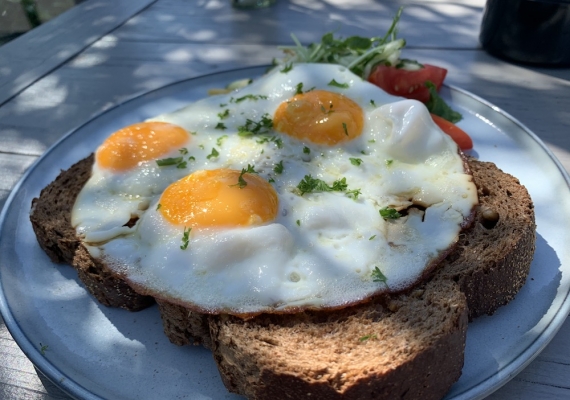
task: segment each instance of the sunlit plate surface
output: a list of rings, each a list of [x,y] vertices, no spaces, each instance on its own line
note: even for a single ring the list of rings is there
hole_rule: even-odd
[[[199,347],[179,347],[169,343],[163,332],[157,307],[136,313],[100,306],[84,289],[72,267],[53,264],[38,246],[29,221],[31,200],[64,169],[90,154],[103,140],[106,133],[161,113],[169,112],[207,95],[208,89],[223,87],[234,80],[261,75],[267,67],[257,67],[219,73],[177,83],[135,98],[100,115],[66,136],[47,151],[19,182],[7,202],[0,219],[0,308],[7,326],[15,339],[35,365],[51,380],[73,396],[80,398],[146,399],[167,398],[220,399],[241,398],[227,392],[220,379],[210,352]],[[566,228],[570,223],[570,193],[567,174],[542,143],[519,122],[495,107],[460,89],[445,87],[441,95],[465,116],[459,125],[472,135],[475,145],[473,154],[482,160],[495,162],[501,169],[516,176],[528,189],[534,201],[537,221],[537,249],[528,280],[515,300],[491,317],[481,317],[469,325],[463,375],[447,395],[448,399],[474,399],[484,397],[502,385],[528,364],[553,337],[567,316],[570,308],[570,255],[566,245],[570,238]],[[557,198],[556,218],[552,218],[552,198]]]

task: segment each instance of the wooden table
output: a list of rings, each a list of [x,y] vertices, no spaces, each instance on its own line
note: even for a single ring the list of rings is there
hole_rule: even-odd
[[[549,69],[516,65],[496,59],[482,50],[478,42],[478,34],[484,5],[484,0],[445,1],[431,0],[381,1],[301,0],[277,0],[276,6],[263,10],[240,11],[231,8],[229,0],[90,0],[0,48],[0,207],[4,204],[11,190],[29,166],[63,135],[99,113],[129,98],[176,81],[218,71],[230,70],[238,67],[265,64],[281,54],[275,45],[292,43],[289,34],[293,31],[303,43],[317,41],[324,32],[335,31],[344,36],[353,34],[367,36],[383,34],[399,6],[408,5],[401,22],[400,31],[407,41],[405,57],[442,66],[449,70],[446,82],[463,88],[491,102],[521,121],[544,141],[569,172],[570,164],[570,69]],[[567,319],[559,332],[541,354],[522,372],[489,397],[495,399],[570,398],[570,319]],[[40,375],[14,341],[4,324],[0,319],[0,399],[65,399],[70,398]]]

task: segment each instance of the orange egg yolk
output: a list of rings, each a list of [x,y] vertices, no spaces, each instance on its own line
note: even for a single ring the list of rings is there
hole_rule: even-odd
[[[301,140],[307,140],[314,143],[324,145],[334,145],[349,141],[361,135],[363,124],[363,112],[360,106],[352,100],[343,95],[323,90],[314,90],[305,93],[296,95],[292,98],[280,104],[275,113],[273,121],[275,129],[279,131]]]
[[[217,169],[215,170],[203,170],[195,172],[170,185],[163,193],[159,201],[160,205],[159,211],[168,222],[177,225],[192,227],[241,227],[262,224],[276,219],[278,208],[278,197],[274,189],[267,181],[255,174],[251,173],[241,174],[240,171],[228,169]],[[243,180],[240,186],[240,175]]]
[[[96,161],[101,168],[117,171],[126,171],[138,165],[139,162],[151,160],[159,158],[174,150],[183,146],[188,141],[190,136],[186,130],[176,125],[163,122],[154,121],[138,123],[128,126],[117,131],[110,135],[98,149],[96,153]]]

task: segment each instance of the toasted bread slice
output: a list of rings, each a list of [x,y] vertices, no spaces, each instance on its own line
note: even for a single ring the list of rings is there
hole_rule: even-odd
[[[495,164],[488,162],[481,162],[470,158],[469,163],[478,190],[479,204],[475,222],[469,230],[461,234],[456,248],[439,267],[438,275],[458,282],[467,299],[470,320],[484,314],[492,315],[496,309],[512,300],[516,294],[525,283],[535,251],[536,228],[533,203],[525,187],[520,184],[519,180],[497,168]]]
[[[307,312],[291,315],[263,315],[247,321],[232,316],[221,316],[210,320],[214,356],[224,383],[230,391],[242,394],[251,399],[395,399],[440,399],[461,374],[467,325],[467,306],[465,298],[455,283],[447,280],[432,280],[408,294],[376,298],[372,302],[332,312]]]
[[[91,175],[91,171],[94,159],[92,155],[72,165],[67,171],[62,171],[54,181],[41,191],[39,198],[33,198],[30,219],[40,247],[45,251],[53,262],[70,264],[77,270],[79,278],[85,285],[91,294],[103,305],[123,308],[133,311],[144,309],[154,303],[154,299],[149,296],[138,295],[122,278],[118,277],[103,263],[91,257],[88,251],[82,244],[71,224],[71,212],[76,199],[80,191]]]
[[[480,203],[473,226],[461,234],[456,248],[442,263],[427,282],[405,293],[375,298],[367,303],[331,312],[309,311],[292,315],[261,315],[249,320],[225,315],[207,315],[194,312],[182,306],[157,299],[166,335],[177,345],[200,344],[212,349],[223,380],[229,390],[256,399],[299,398],[441,398],[461,374],[467,319],[490,313],[513,298],[525,281],[534,252],[535,228],[533,205],[529,195],[517,179],[501,171],[494,164],[468,159],[478,191]],[[70,222],[71,210],[78,192],[89,177],[93,158],[88,157],[65,171],[33,201],[31,219],[39,243],[53,261],[70,263],[92,294],[103,304],[133,310],[143,309],[154,301],[151,297],[140,295],[102,263],[92,258],[76,236]]]

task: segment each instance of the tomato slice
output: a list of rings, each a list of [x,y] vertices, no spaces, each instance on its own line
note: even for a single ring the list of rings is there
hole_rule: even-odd
[[[405,98],[418,100],[424,103],[428,103],[430,96],[429,91],[425,85],[425,81],[431,81],[436,87],[438,92],[442,84],[447,73],[446,69],[428,64],[423,64],[423,68],[416,70],[407,70],[393,66],[379,65],[372,71],[368,79],[372,83],[378,86],[390,94],[405,97]]]
[[[461,150],[468,150],[473,148],[473,142],[470,136],[464,131],[458,127],[454,124],[437,115],[431,114],[433,120],[443,132],[447,134],[454,140]]]

